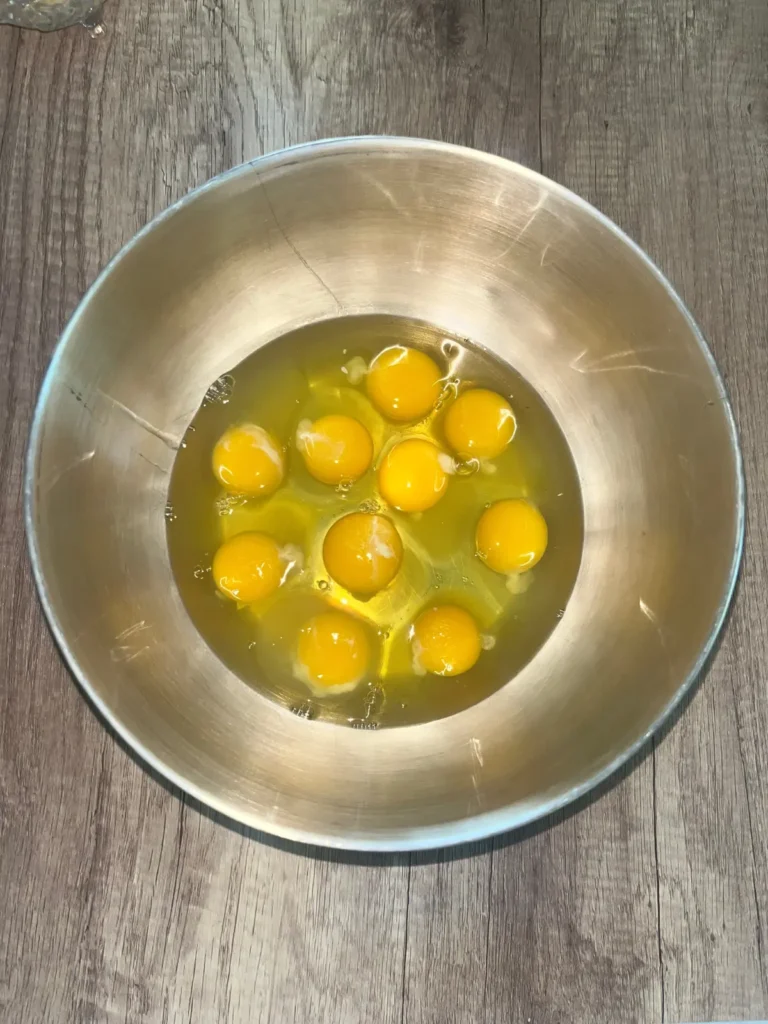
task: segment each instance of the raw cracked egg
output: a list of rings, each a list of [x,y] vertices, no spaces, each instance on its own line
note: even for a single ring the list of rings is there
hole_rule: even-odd
[[[430,673],[443,676],[456,676],[468,671],[477,661],[483,648],[482,640],[474,618],[464,609],[454,605],[441,605],[429,608],[420,614],[414,623],[410,634],[412,647],[414,671],[418,674]]]
[[[392,346],[379,353],[370,365],[366,378],[367,393],[376,408],[388,419],[399,422],[412,422],[427,416],[436,405],[442,389],[442,377],[440,369],[431,357],[417,349],[403,346]]]
[[[406,512],[421,512],[435,505],[444,494],[448,485],[448,476],[455,471],[455,465],[452,458],[442,451],[432,442],[423,438],[410,438],[395,444],[384,457],[378,471],[379,489],[384,500],[398,510]]]
[[[365,626],[355,618],[343,612],[332,610],[315,616],[300,629],[294,665],[295,674],[318,695],[343,693],[352,689],[360,682],[368,669],[371,658],[371,648]]]
[[[497,457],[515,436],[516,420],[511,406],[502,396],[490,390],[475,388],[464,392],[451,404],[446,413],[443,424],[443,432],[450,447],[463,459],[491,459]]]
[[[285,471],[283,455],[277,442],[264,428],[251,423],[245,423],[228,428],[219,439],[214,448],[212,462],[214,473],[227,490],[244,494],[265,497],[275,491],[281,484]]]
[[[548,529],[545,519],[535,505],[525,499],[509,499],[496,502],[484,511],[476,526],[476,550],[481,559],[494,571],[503,574],[521,573],[530,570],[540,561],[546,549],[548,541]]]
[[[215,584],[219,591],[229,599],[246,604],[261,601],[275,593],[293,568],[301,565],[302,557],[300,550],[292,545],[279,546],[273,538],[263,533],[255,532],[243,532],[224,542],[217,550],[213,558],[212,571]]]
[[[344,516],[333,524],[326,534],[323,546],[323,561],[328,572],[335,581],[355,595],[370,596],[382,590],[392,582],[400,567],[403,555],[403,545],[395,525],[388,517],[373,513],[359,512]]]
[[[310,474],[320,482],[330,485],[351,483],[362,477],[369,467],[373,456],[373,443],[369,431],[356,419],[350,416],[337,414],[324,416],[315,421],[303,420],[298,425],[296,436],[296,445]]]

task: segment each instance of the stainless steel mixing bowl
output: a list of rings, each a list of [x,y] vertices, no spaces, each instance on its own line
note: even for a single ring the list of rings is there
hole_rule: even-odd
[[[631,241],[584,201],[528,169],[478,152],[417,140],[369,138],[314,144],[268,156],[217,178],[150,223],[111,263],[87,295],[67,328],[45,379],[32,431],[27,477],[28,533],[36,579],[51,627],[76,677],[109,722],[145,760],[183,789],[237,820],[286,837],[347,848],[408,849],[455,843],[519,826],[574,799],[619,766],[669,714],[694,679],[722,623],[738,569],[743,529],[743,485],[734,424],[720,380],[698,328],[663,277]],[[173,584],[166,547],[164,509],[175,448],[209,384],[259,346],[310,320],[378,311],[421,319],[486,346],[516,367],[544,396],[570,443],[583,487],[585,542],[579,578],[562,620],[535,658],[496,694],[459,715],[424,725],[370,732],[302,720],[256,693],[226,669],[196,633]]]

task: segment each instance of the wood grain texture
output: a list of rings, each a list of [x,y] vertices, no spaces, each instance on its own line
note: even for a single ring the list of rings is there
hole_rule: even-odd
[[[222,102],[227,124],[227,158],[235,164],[273,148],[340,134],[401,134],[433,138],[493,150],[531,164],[538,161],[538,13],[535,6],[506,4],[501,0],[353,0],[262,0],[233,0],[222,7],[225,68]]]
[[[545,5],[543,143],[544,171],[594,202],[635,238],[669,276],[698,319],[725,376],[740,427],[750,501],[746,557],[739,595],[724,642],[689,710],[654,752],[659,888],[659,919],[663,1001],[661,1020],[749,1019],[768,1015],[768,807],[765,774],[768,763],[768,634],[761,608],[766,590],[766,469],[767,425],[759,394],[768,384],[765,277],[768,272],[766,106],[768,95],[768,8],[759,0],[725,4],[672,3],[644,0],[627,6],[610,3]]]
[[[76,30],[43,37],[0,27],[0,567],[0,890],[0,1020],[15,1022],[181,1022],[357,1024],[364,1022],[656,1022],[768,1016],[768,635],[763,608],[768,587],[768,341],[768,72],[768,7],[763,0],[637,0],[629,5],[595,0],[180,0],[109,0],[103,39]],[[701,324],[727,380],[741,431],[750,501],[745,569],[725,639],[700,689],[677,725],[595,800],[525,833],[442,854],[370,858],[298,850],[230,827],[151,777],[107,732],[72,684],[43,625],[29,574],[20,517],[22,460],[34,396],[57,336],[82,293],[109,257],[152,215],[214,173],[278,146],[323,136],[384,131],[441,138],[512,156],[577,190],[629,231],[669,275]]]

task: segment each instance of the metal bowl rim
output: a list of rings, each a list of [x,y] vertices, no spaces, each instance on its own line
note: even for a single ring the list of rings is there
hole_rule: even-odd
[[[743,552],[745,527],[745,484],[743,463],[734,415],[715,360],[698,325],[662,271],[638,245],[610,219],[580,196],[536,171],[509,159],[462,146],[420,138],[374,135],[333,138],[283,148],[243,163],[208,180],[156,215],[111,258],[83,296],[58,341],[42,381],[30,429],[23,485],[24,521],[33,576],[48,625],[72,675],[93,704],[122,740],[145,762],[172,785],[226,817],[254,829],[293,842],[344,850],[370,852],[401,852],[440,848],[484,839],[528,825],[563,808],[593,790],[627,763],[671,717],[702,671],[723,626],[735,589]],[[626,245],[659,282],[685,318],[715,380],[726,416],[736,471],[736,537],[726,588],[712,628],[693,667],[671,699],[645,733],[589,779],[547,801],[532,801],[444,824],[369,836],[314,832],[280,825],[248,812],[183,777],[146,747],[137,735],[127,728],[97,693],[72,652],[52,606],[41,563],[35,526],[35,485],[42,424],[49,396],[65,351],[88,304],[120,262],[153,230],[205,193],[239,177],[277,167],[289,168],[292,164],[346,152],[365,152],[370,150],[441,153],[505,169],[538,183],[584,211]]]

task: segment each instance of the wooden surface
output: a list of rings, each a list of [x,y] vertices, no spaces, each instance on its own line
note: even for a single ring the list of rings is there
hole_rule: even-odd
[[[693,1021],[768,1017],[768,4],[761,0],[109,0],[105,36],[92,40],[84,29],[45,36],[0,29],[0,1021],[23,1022],[435,1024]],[[156,781],[108,734],[65,671],[42,621],[28,567],[20,515],[22,462],[33,399],[57,336],[81,295],[110,255],[156,212],[215,173],[265,151],[307,139],[364,131],[440,137],[514,157],[584,195],[631,233],[668,274],[702,325],[726,379],[741,431],[750,498],[746,555],[738,596],[720,651],[681,721],[598,799],[527,832],[441,855],[362,857],[306,850],[241,833]]]

